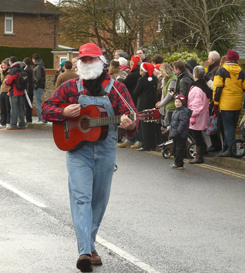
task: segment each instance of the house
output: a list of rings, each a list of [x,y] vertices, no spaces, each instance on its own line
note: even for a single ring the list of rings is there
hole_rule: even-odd
[[[243,66],[243,69],[245,69],[245,37],[244,32],[245,34],[245,16],[242,21],[243,22],[239,22],[237,30],[239,37],[239,41],[238,39],[237,45],[235,49],[238,53],[240,57],[239,59],[239,63]]]
[[[57,48],[57,35],[58,13],[55,9],[55,6],[46,0],[0,0],[0,46],[17,47],[26,47],[49,48]]]
[[[51,51],[52,54],[53,52],[53,67],[54,69],[58,69],[60,64],[63,60],[72,61],[72,59],[78,57],[79,49],[77,49],[70,47],[66,46],[58,45],[58,48]]]

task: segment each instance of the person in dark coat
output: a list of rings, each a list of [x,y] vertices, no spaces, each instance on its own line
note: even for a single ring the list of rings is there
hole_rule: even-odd
[[[137,103],[137,97],[134,97],[133,92],[137,84],[138,79],[141,77],[140,72],[140,67],[141,61],[139,57],[137,56],[132,56],[131,58],[130,65],[131,69],[128,74],[126,78],[122,80],[118,78],[117,80],[118,80],[125,84],[132,98],[135,105],[136,107]]]
[[[157,101],[157,85],[158,81],[157,77],[153,73],[154,69],[154,65],[150,63],[142,63],[140,67],[140,73],[142,77],[138,79],[137,85],[133,93],[134,97],[138,97],[137,104],[137,108],[136,106],[137,111],[142,111],[148,109],[154,108]],[[154,122],[144,122],[140,121],[139,129],[140,131],[140,126],[142,131],[143,146],[137,150],[141,151],[146,151],[155,150],[156,146],[156,130]]]
[[[33,100],[33,70],[31,66],[31,59],[29,58],[25,58],[23,61],[25,64],[26,65],[25,70],[27,74],[28,78],[27,91],[28,96],[32,104]],[[26,116],[26,123],[32,123],[32,109],[29,104],[25,96],[25,100]]]
[[[184,163],[183,161],[185,152],[186,141],[188,137],[189,129],[189,122],[192,112],[192,111],[184,106],[185,102],[186,104],[186,99],[184,95],[180,94],[175,97],[175,104],[176,108],[172,116],[171,127],[169,135],[169,139],[173,139],[173,151],[175,159],[175,163],[172,166],[173,169],[177,169],[178,170],[183,169]]]
[[[214,77],[220,66],[220,54],[216,51],[210,51],[208,55],[208,71],[204,78],[206,81],[209,88],[213,90],[214,78]],[[208,149],[208,152],[216,152],[221,150],[222,148],[220,136],[220,130],[217,130],[217,133],[212,135],[210,135],[211,145]],[[214,103],[212,99],[210,102],[209,110],[209,114],[212,115],[212,111]],[[223,124],[219,116],[218,119],[218,123],[221,124]]]
[[[133,94],[133,92],[137,84],[138,79],[141,77],[140,72],[139,74],[141,61],[140,58],[137,56],[132,56],[131,59],[130,64],[131,70],[130,70],[128,75],[127,76],[124,80],[120,79],[120,77],[116,79],[118,80],[125,84],[133,100],[135,107],[137,104],[137,96],[136,98]],[[122,148],[126,148],[129,147],[134,149],[143,147],[142,146],[142,143],[141,143],[136,140],[136,136],[135,136],[131,138],[127,137],[125,141],[123,143],[119,143],[118,146],[118,147]]]
[[[176,95],[181,94],[185,96],[186,98],[188,97],[188,93],[191,85],[194,80],[192,74],[189,72],[187,70],[184,62],[180,60],[173,62],[174,70],[174,71],[177,76],[176,88],[175,91]]]
[[[38,122],[39,124],[43,124],[47,123],[41,116],[41,112],[42,98],[45,88],[46,79],[44,62],[42,60],[39,54],[36,53],[32,55],[32,61],[34,64],[33,80],[34,94],[36,109],[38,118]]]

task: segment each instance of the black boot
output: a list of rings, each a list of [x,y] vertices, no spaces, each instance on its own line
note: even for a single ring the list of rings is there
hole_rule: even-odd
[[[189,161],[189,164],[195,164],[204,163],[203,154],[204,156],[204,147],[202,146],[196,146],[196,154],[195,158]]]

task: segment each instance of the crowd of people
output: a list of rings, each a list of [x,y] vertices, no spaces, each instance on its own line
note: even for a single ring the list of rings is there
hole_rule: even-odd
[[[119,71],[125,72],[125,63],[120,64],[121,59],[126,59],[127,53],[121,50],[115,50],[114,58],[111,63],[117,63],[117,74],[110,69],[111,65],[109,67],[109,73],[111,77],[124,83],[128,89],[138,111],[155,107],[159,109],[161,114],[161,122],[149,125],[144,122],[140,121],[138,130],[133,138],[127,138],[124,142],[118,143],[118,147],[123,148],[129,147],[139,151],[148,150],[154,150],[165,139],[161,135],[167,128],[172,126],[171,121],[176,109],[176,104],[175,97],[181,94],[185,97],[185,101],[184,106],[192,111],[188,124],[189,132],[193,138],[196,144],[196,155],[194,159],[189,161],[190,164],[204,163],[203,157],[205,153],[219,152],[218,157],[226,157],[230,156],[229,149],[229,145],[235,138],[235,132],[240,112],[243,106],[243,93],[245,90],[245,72],[238,63],[239,56],[236,50],[229,50],[226,55],[221,57],[217,51],[211,51],[208,55],[208,67],[205,68],[197,64],[196,60],[189,60],[186,62],[179,60],[172,63],[164,62],[164,58],[159,54],[154,55],[150,63],[146,58],[145,51],[141,48],[137,48],[133,57],[127,59],[130,69],[127,75],[118,75]],[[215,133],[210,135],[211,146],[208,148],[202,132],[209,126],[209,117],[213,115],[218,119],[218,129]],[[177,139],[181,133],[181,122],[178,122]],[[183,159],[182,163],[174,164],[173,168],[178,167],[183,168]],[[123,134],[119,128],[119,133],[118,137],[120,142]],[[178,153],[178,149],[174,148],[173,154]],[[177,138],[170,134],[173,139]]]
[[[45,65],[40,55],[36,53],[32,55],[32,60],[28,57],[21,61],[17,61],[17,57],[13,56],[2,61],[0,72],[0,107],[1,111],[0,120],[1,120],[0,129],[14,130],[19,129],[25,129],[26,124],[33,122],[32,118],[33,96],[35,99],[35,103],[38,119],[37,124],[43,124],[48,123],[41,117],[41,108],[43,100],[43,94],[45,90],[46,80]],[[75,73],[76,69],[76,64],[77,58],[73,58],[72,62],[68,61],[62,61],[59,68],[56,72],[53,81],[56,89],[61,84],[69,79],[77,78],[78,74]],[[19,75],[24,71],[27,78],[25,88],[17,88]]]
[[[2,61],[1,66],[0,97],[1,119],[0,128],[9,130],[24,129],[27,123],[32,123],[32,111],[33,95],[35,100],[38,118],[38,123],[43,124],[47,122],[41,118],[41,112],[42,97],[45,87],[45,69],[44,64],[39,54],[36,53],[32,55],[32,60],[30,58],[26,58],[22,61],[17,61],[17,57],[13,56]],[[34,70],[31,65],[33,61]]]

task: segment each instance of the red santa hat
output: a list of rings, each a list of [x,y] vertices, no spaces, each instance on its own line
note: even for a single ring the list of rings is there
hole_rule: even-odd
[[[148,81],[152,81],[152,76],[154,69],[154,65],[150,63],[145,62],[141,64],[141,69],[145,72],[147,72],[149,77],[148,76]]]
[[[160,68],[160,66],[163,64],[157,64],[154,66],[154,70],[158,73],[161,73]]]
[[[139,57],[137,56],[131,56],[131,61],[133,64],[133,65],[129,73],[136,69],[138,65],[139,63],[140,65],[141,61]]]

